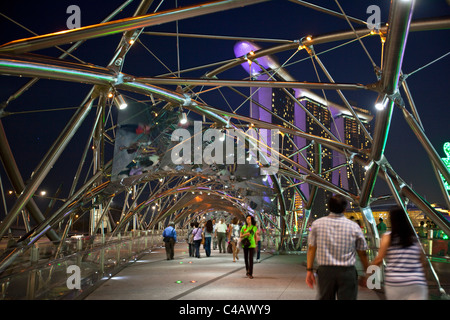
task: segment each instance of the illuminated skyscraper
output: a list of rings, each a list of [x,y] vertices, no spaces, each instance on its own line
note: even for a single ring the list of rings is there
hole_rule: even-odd
[[[333,129],[333,133],[342,139],[342,142],[360,149],[370,149],[369,141],[366,138],[362,129],[354,118],[346,115],[341,114],[334,119],[336,125]],[[361,165],[356,165],[350,161],[350,164],[333,172],[332,182],[336,185],[354,194],[358,194],[358,189],[361,188],[364,178],[365,171]],[[346,162],[343,155],[333,151],[333,166],[335,167]],[[362,118],[361,121],[369,133],[371,128],[370,124],[366,119]],[[354,107],[353,108],[361,113],[366,113],[369,117],[370,113],[368,111]]]
[[[360,127],[349,111],[344,107],[325,100],[319,96],[307,90],[299,89],[293,89],[264,88],[252,88],[251,93],[250,116],[256,119],[286,127],[298,127],[306,133],[331,139],[325,128],[344,143],[362,149],[366,149],[370,147]],[[322,146],[321,150],[322,164],[321,172],[326,172],[321,176],[336,185],[357,195],[357,188],[360,188],[364,177],[364,173],[360,165],[353,165],[343,166],[336,170],[332,169],[347,161],[342,154]],[[315,167],[315,152],[313,144],[308,140],[298,136],[290,137],[286,135],[279,140],[282,154],[306,168],[310,169]],[[247,72],[257,80],[270,80],[266,71],[277,70],[274,80],[295,81],[285,70],[279,68],[275,61],[269,57],[258,58],[258,65],[246,63],[242,65]],[[331,194],[320,188],[312,210],[313,215],[321,215],[327,212],[326,203]],[[260,48],[251,43],[243,41],[238,43],[235,47],[235,56],[243,56],[251,51],[256,51]],[[368,111],[362,109],[354,108],[362,122],[369,132],[370,128],[369,122],[373,118]],[[284,193],[287,211],[294,205],[294,190],[287,185],[282,187],[287,188]],[[308,184],[301,184],[300,188],[305,197],[309,198],[310,191]],[[297,150],[305,148],[303,152],[293,155]],[[295,205],[298,205],[299,197],[295,197]],[[321,127],[313,117],[323,125]],[[290,95],[294,96],[297,101],[293,100]],[[313,116],[308,115],[306,109]],[[257,66],[262,65],[264,70]],[[272,115],[271,112],[279,116]]]

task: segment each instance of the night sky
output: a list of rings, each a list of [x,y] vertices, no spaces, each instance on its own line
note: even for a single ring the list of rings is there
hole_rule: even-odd
[[[11,113],[2,118],[11,147],[24,181],[28,180],[32,172],[78,106],[92,87],[88,85],[48,80],[41,80],[19,98],[9,104],[5,111]],[[296,40],[308,35],[317,35],[350,29],[345,20],[323,14],[288,1],[275,0],[242,8],[185,20],[178,22],[178,32],[184,33]],[[443,143],[450,140],[449,125],[450,115],[448,102],[450,98],[448,76],[450,55],[409,77],[407,81],[428,137],[439,154],[443,157]],[[66,22],[69,16],[66,12],[68,5],[78,5],[81,10],[81,25],[86,26],[100,22],[124,1],[60,1],[1,1],[0,12],[40,35],[67,29]],[[406,123],[400,110],[395,108],[385,154],[395,171],[420,194],[429,201],[443,203],[443,199],[427,156]],[[166,66],[176,73],[177,68],[177,38],[141,35],[140,40],[155,55],[164,62],[164,66],[140,44],[136,43],[127,54],[123,72],[137,76],[154,76],[167,73]],[[357,41],[319,56],[336,82],[369,84],[375,82],[376,78],[369,60]],[[449,30],[409,33],[402,71],[408,74],[450,51]],[[233,47],[236,41],[179,38],[180,68],[185,69],[234,58]],[[44,188],[53,194],[60,183],[64,183],[65,188],[69,188],[92,122],[87,121],[52,170],[40,189]],[[117,34],[87,41],[73,54],[78,58],[94,65],[105,66],[109,63],[122,35]],[[370,16],[366,12],[367,7],[374,4],[380,6],[382,22],[388,20],[389,1],[358,1],[340,0],[339,2],[347,14],[365,21]],[[417,0],[412,20],[450,15],[450,7],[446,0]],[[305,60],[294,64],[286,69],[299,81],[318,81],[314,68],[305,51],[297,53],[292,61]],[[0,44],[33,35],[17,25],[0,16]],[[375,115],[374,103],[377,93],[365,91],[349,91],[344,93],[351,103],[361,108],[368,109]],[[4,101],[30,79],[0,76],[0,102]],[[363,40],[376,64],[380,65],[380,42],[378,36]],[[229,111],[226,101],[217,93],[202,97],[208,104]],[[244,70],[240,67],[221,74],[219,79],[242,79],[246,77]],[[149,27],[145,31],[176,32],[176,23],[167,23],[159,26]],[[135,0],[113,20],[131,16],[140,2]],[[334,0],[311,2],[333,10],[340,11]],[[387,194],[388,190],[383,181],[378,180],[374,195]],[[181,74],[186,77],[199,77],[214,67]],[[242,103],[242,97],[230,94],[226,99],[234,107]],[[57,49],[51,48],[34,53],[56,57],[61,53]],[[314,46],[317,53],[335,47],[342,42]],[[158,11],[174,8],[176,1],[165,0]],[[10,190],[8,179],[2,168],[0,173],[5,190]],[[334,92],[326,91],[327,98],[337,103],[342,103]],[[178,6],[186,6],[204,1],[177,0]],[[286,52],[277,57],[281,63],[294,52]],[[154,11],[159,1],[154,1],[148,12]],[[319,72],[320,80],[327,82],[324,74]],[[273,44],[260,42],[262,48]],[[96,112],[91,112],[89,117],[91,121]]]

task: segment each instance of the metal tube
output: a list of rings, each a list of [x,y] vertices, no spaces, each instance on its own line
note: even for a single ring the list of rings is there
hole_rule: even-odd
[[[368,207],[360,207],[361,212],[363,217],[364,223],[367,228],[368,232],[368,237],[372,242],[370,247],[369,245],[369,249],[376,249],[378,245],[379,241],[379,236],[376,224],[371,207],[367,206]],[[371,256],[369,257],[371,261],[375,257],[374,252],[370,250],[369,252]]]
[[[113,72],[105,68],[96,67],[56,60],[47,59],[43,59],[35,57],[25,56],[21,56],[20,60],[16,57],[5,55],[0,55],[0,73],[7,75],[12,75],[28,77],[35,77],[78,82],[101,85],[110,85],[115,83],[118,80]]]
[[[370,166],[366,173],[361,189],[359,206],[365,208],[367,206],[374,187],[379,168],[379,161],[382,159],[387,140],[394,104],[395,102],[389,101],[386,107],[380,112],[376,118],[374,140],[371,153],[369,157],[371,161]]]
[[[450,222],[442,216],[442,214],[437,211],[425,200],[420,196],[406,184],[400,184],[400,194],[408,198],[420,209],[429,217],[431,218],[434,223],[436,223],[437,227],[441,229],[445,234],[450,234]],[[389,172],[391,179],[393,178],[393,174],[390,169]]]
[[[13,187],[17,194],[19,194],[25,189],[25,185],[21,176],[8,142],[3,125],[0,119],[0,158],[2,162],[9,179]],[[26,205],[27,209],[33,218],[39,223],[46,219],[32,198]],[[47,234],[48,238],[52,241],[59,241],[59,237],[54,230],[50,230]]]
[[[54,225],[66,217],[70,213],[73,211],[74,203],[79,196],[84,192],[85,192],[87,188],[91,187],[94,182],[100,177],[104,174],[104,171],[100,171],[94,175],[76,192],[55,212],[48,218],[43,222],[35,228],[35,229],[28,237],[25,242],[28,244],[37,241],[41,237],[44,230]],[[112,160],[105,166],[107,167],[111,166]],[[71,206],[72,210],[67,211],[65,210]]]
[[[34,173],[31,180],[21,193],[13,207],[0,225],[0,238],[4,236],[16,217],[27,203],[28,203],[34,193],[46,176],[60,155],[67,145],[82,122],[89,112],[92,106],[93,100],[92,98],[88,103],[83,106],[74,116],[46,155],[46,161],[40,165]]]
[[[344,19],[346,19],[346,16],[341,13],[313,4],[300,0],[288,0],[290,1],[318,11],[334,16]],[[366,21],[361,20],[356,18],[347,16],[347,19],[352,22],[363,25],[367,25]]]
[[[389,17],[389,28],[386,43],[386,49],[383,62],[383,72],[380,81],[381,86],[380,90],[381,92],[379,98],[385,94],[389,95],[393,94],[397,91],[400,72],[410,21],[412,14],[413,1],[407,2],[393,1],[391,5]],[[376,119],[374,139],[370,156],[372,164],[367,173],[361,190],[360,203],[361,208],[367,207],[368,202],[374,187],[379,168],[379,162],[383,155],[386,144],[394,105],[394,101],[389,101],[386,107],[380,111]]]
[[[350,111],[354,118],[357,122],[367,139],[371,142],[373,142],[373,140],[370,134],[367,130],[365,126],[361,121],[357,114],[343,94],[341,90],[341,88],[340,87],[337,91],[337,92],[343,102],[349,111]],[[334,80],[322,62],[320,58],[316,55],[313,50],[308,50],[308,52],[311,56],[314,53],[314,57],[317,62],[329,80],[330,82],[335,83]]]
[[[419,125],[411,114],[403,107],[403,114],[408,124],[416,136],[419,141],[422,145],[433,163],[444,177],[446,181],[450,181],[450,173],[441,159],[439,155],[430,142]]]
[[[268,129],[277,129],[286,133],[317,141],[323,145],[338,151],[347,150],[353,153],[360,153],[364,151],[336,141],[310,135],[297,130],[286,128],[221,110],[217,110],[211,107],[204,105],[200,105],[190,99],[189,96],[180,94],[169,90],[147,84],[134,81],[125,82],[117,84],[118,80],[109,70],[103,68],[91,67],[87,70],[83,69],[78,69],[79,65],[62,62],[62,63],[53,62],[52,64],[34,61],[20,61],[0,56],[0,72],[11,73],[26,76],[34,76],[38,75],[57,80],[74,81],[92,84],[102,84],[115,85],[116,88],[146,95],[153,95],[169,102],[182,105],[186,108],[216,120],[223,124],[227,123],[228,120],[217,115],[221,114],[252,123]]]
[[[0,105],[0,109],[5,107],[12,101],[16,99],[20,96],[27,90],[33,86],[39,79],[38,78],[34,78],[24,85],[14,94],[10,96],[4,104]],[[132,2],[134,0],[127,0],[125,3],[120,6],[112,13],[106,18],[102,21],[102,23],[106,22],[110,20]],[[59,59],[63,59],[72,52],[76,50],[80,45],[84,43],[84,40],[80,40],[72,45],[69,49],[65,50],[66,51],[57,58]]]
[[[361,84],[343,83],[329,83],[307,82],[285,81],[272,81],[250,80],[228,80],[181,78],[147,78],[136,78],[135,81],[160,85],[162,84],[167,85],[184,85],[221,86],[244,87],[256,87],[279,88],[294,88],[313,89],[336,90],[349,90],[368,89],[365,85]]]
[[[405,92],[406,96],[407,99],[411,108],[413,114],[416,120],[420,127],[421,128],[423,129],[423,126],[415,104],[408,86],[406,80],[403,80],[402,83],[402,87]]]
[[[391,2],[389,18],[389,25],[386,40],[384,58],[382,64],[382,73],[380,81],[381,87],[381,91],[389,95],[396,93],[398,88],[400,73],[405,47],[414,5],[414,0],[408,1],[401,1],[395,0]]]
[[[28,248],[31,246],[39,239],[53,226],[66,216],[73,211],[65,212],[65,211],[69,206],[73,205],[73,201],[84,192],[86,188],[92,185],[92,183],[104,172],[99,172],[91,178],[80,190],[69,199],[50,217],[44,221],[39,224],[26,239],[19,243],[17,247],[11,249],[4,252],[2,256],[0,256],[0,274],[21,254]]]
[[[285,44],[286,43],[293,43],[293,40],[274,39],[260,38],[241,37],[231,36],[208,35],[200,34],[172,33],[174,32],[162,32],[146,31],[141,34],[155,36],[184,37],[191,38],[210,39],[221,40],[242,41],[244,40],[249,41],[262,42],[281,43]]]
[[[432,162],[433,167],[433,171],[435,174],[436,180],[437,180],[441,191],[444,199],[448,209],[449,207],[450,209],[450,196],[445,186],[441,176],[438,169],[437,169],[435,164],[433,163]]]
[[[160,13],[128,18],[64,31],[13,41],[0,46],[0,52],[11,52],[17,54],[33,51],[77,41],[91,39],[123,32],[147,27],[212,13],[245,6],[267,1],[269,0],[248,0],[244,1],[238,0],[226,0],[212,2],[201,5],[195,5],[167,11]]]

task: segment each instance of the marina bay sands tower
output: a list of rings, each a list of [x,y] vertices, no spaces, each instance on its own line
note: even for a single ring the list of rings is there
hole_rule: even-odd
[[[287,127],[296,127],[309,134],[330,138],[325,128],[343,142],[358,148],[370,148],[358,123],[346,108],[326,100],[311,91],[303,89],[275,88],[251,88],[250,117],[263,121]],[[348,165],[335,170],[330,170],[346,163],[344,155],[322,146],[322,172],[329,172],[322,176],[334,184],[357,195],[357,188],[361,187],[364,176],[360,166]],[[283,135],[279,141],[281,153],[307,168],[314,163],[314,144],[309,140],[296,136],[292,138]],[[297,81],[269,56],[264,56],[255,62],[242,64],[243,68],[256,80],[266,80]],[[234,48],[236,57],[242,57],[260,49],[256,44],[246,41],[237,42]],[[302,205],[300,198],[293,189],[282,186],[285,190],[286,207],[297,211]],[[313,214],[326,212],[327,199],[331,194],[320,189],[316,199],[323,198],[323,201],[316,201],[312,209]],[[369,133],[372,116],[369,111],[353,107]],[[305,196],[309,198],[309,185],[301,184],[300,189]],[[320,121],[324,126],[318,125],[311,115]],[[272,70],[277,70],[274,76],[270,75]],[[300,148],[303,152],[297,152]]]

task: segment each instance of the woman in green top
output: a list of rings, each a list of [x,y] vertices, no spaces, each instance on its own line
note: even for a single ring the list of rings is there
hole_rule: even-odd
[[[245,264],[247,273],[245,274],[251,279],[253,279],[253,258],[256,245],[255,239],[256,231],[257,231],[256,222],[254,217],[249,214],[246,218],[246,224],[242,226],[240,233],[241,243],[243,243],[244,255]],[[248,247],[244,245],[244,239],[248,239],[250,244],[249,243]]]

